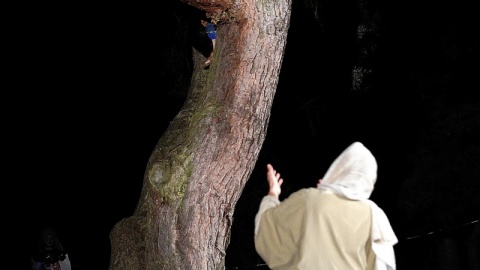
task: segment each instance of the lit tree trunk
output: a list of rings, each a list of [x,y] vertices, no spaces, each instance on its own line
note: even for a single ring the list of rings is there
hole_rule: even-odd
[[[202,10],[219,20],[216,47],[209,70],[204,68],[205,57],[194,50],[195,67],[188,96],[182,108],[158,142],[150,157],[144,177],[142,192],[134,214],[116,224],[110,234],[111,246],[110,270],[207,269],[225,269],[225,253],[228,246],[234,208],[253,169],[265,138],[272,104],[278,82],[290,20],[291,0],[271,0],[261,1],[251,0],[225,1],[203,0],[182,1]]]

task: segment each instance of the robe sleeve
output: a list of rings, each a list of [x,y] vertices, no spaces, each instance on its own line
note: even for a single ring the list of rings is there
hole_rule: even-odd
[[[275,196],[265,196],[262,200],[260,207],[255,219],[255,247],[257,252],[271,269],[294,269],[293,266],[296,262],[296,255],[299,251],[299,244],[304,236],[304,219],[306,212],[305,202],[308,198],[306,189],[293,193],[281,203]]]
[[[255,218],[255,227],[254,234],[255,238],[256,238],[258,231],[259,226],[261,217],[264,212],[270,208],[274,207],[280,204],[280,201],[275,196],[267,195],[262,200],[258,211]]]

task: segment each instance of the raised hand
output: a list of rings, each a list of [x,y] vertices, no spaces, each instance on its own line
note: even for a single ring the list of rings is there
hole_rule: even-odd
[[[268,195],[270,195],[274,196],[278,198],[281,193],[281,186],[284,180],[280,177],[280,173],[277,173],[276,171],[271,164],[267,164],[267,180],[269,184],[269,190]]]

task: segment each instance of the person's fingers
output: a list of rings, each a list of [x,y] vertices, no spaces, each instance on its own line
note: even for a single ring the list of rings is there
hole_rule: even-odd
[[[317,188],[321,186],[323,179],[319,179],[317,183]]]

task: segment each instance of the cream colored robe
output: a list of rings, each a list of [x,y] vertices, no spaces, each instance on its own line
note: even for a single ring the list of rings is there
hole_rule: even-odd
[[[292,194],[281,203],[274,196],[265,196],[262,201],[255,222],[255,246],[258,253],[271,269],[278,270],[293,270],[297,269],[308,270],[319,270],[323,269],[334,270],[342,270],[373,269],[373,261],[375,257],[372,251],[369,237],[371,229],[371,208],[365,202],[349,200],[338,196],[329,191],[315,188],[309,188],[300,190]]]
[[[371,152],[361,142],[354,142],[341,153],[330,166],[323,178],[322,184],[317,188],[302,189],[292,194],[281,203],[278,199],[272,196],[265,196],[262,200],[260,207],[255,219],[255,246],[258,253],[271,269],[277,270],[284,269],[292,270],[299,269],[306,270],[310,269],[321,270],[396,270],[395,256],[393,247],[398,241],[386,215],[374,202],[369,199],[377,179],[377,162]]]

